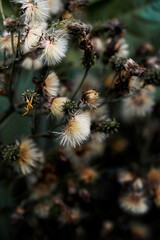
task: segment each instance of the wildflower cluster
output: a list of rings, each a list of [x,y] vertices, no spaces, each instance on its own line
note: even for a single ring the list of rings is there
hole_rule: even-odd
[[[11,217],[12,221],[18,224],[21,223],[32,229],[29,239],[50,239],[57,236],[65,224],[67,228],[73,225],[73,230],[77,239],[82,239],[86,230],[86,221],[97,222],[102,220],[99,232],[103,239],[121,239],[117,237],[116,224],[123,230],[127,219],[125,213],[133,215],[142,215],[149,212],[153,203],[156,207],[160,207],[160,169],[155,167],[159,159],[159,119],[160,114],[159,107],[160,103],[156,98],[160,81],[160,55],[149,56],[154,48],[149,44],[145,44],[136,49],[130,58],[129,47],[125,35],[128,28],[116,18],[97,25],[88,23],[83,15],[84,9],[90,6],[90,1],[84,0],[13,0],[11,4],[15,12],[12,17],[4,16],[3,5],[0,0],[0,9],[3,19],[3,29],[0,36],[0,97],[5,99],[2,103],[4,112],[0,117],[0,131],[4,129],[10,120],[12,128],[0,141],[0,158],[2,166],[2,181],[6,176],[8,184],[11,178],[14,186],[10,193],[16,198],[11,209],[15,209]],[[147,239],[136,236],[137,232],[146,234],[147,229],[132,222],[126,226],[127,231],[137,231],[135,237],[127,239]],[[58,227],[55,234],[44,234],[41,228],[46,230],[49,221]],[[96,212],[94,208],[102,204],[103,211]],[[17,191],[23,191],[19,198],[13,194]],[[10,191],[10,185],[6,190]],[[110,215],[112,219],[107,219]]]

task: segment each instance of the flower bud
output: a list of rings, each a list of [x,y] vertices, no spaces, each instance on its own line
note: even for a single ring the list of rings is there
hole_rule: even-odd
[[[95,90],[91,89],[92,90],[88,90],[83,93],[81,98],[82,102],[87,103],[91,103],[95,101],[99,96],[99,92],[98,94]]]

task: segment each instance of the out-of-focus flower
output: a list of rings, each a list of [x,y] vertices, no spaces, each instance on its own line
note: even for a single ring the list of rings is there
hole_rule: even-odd
[[[152,94],[148,91],[145,89],[143,89],[138,92],[138,93],[131,97],[129,97],[123,100],[123,115],[127,117],[128,115],[128,118],[136,116],[139,117],[143,117],[145,116],[152,111],[153,107],[155,102],[154,103],[154,98],[153,94]]]
[[[22,62],[21,66],[25,69],[30,70],[38,70],[42,68],[43,66],[42,60],[38,57],[32,56],[27,56]]]
[[[120,170],[118,173],[118,177],[117,175],[118,179],[118,182],[122,184],[124,184],[128,182],[132,182],[133,181],[135,177],[134,173],[125,169]]]
[[[148,225],[146,225],[136,222],[132,222],[129,227],[130,229],[130,231],[134,239],[149,239],[151,237],[150,232],[150,228],[149,230]]]
[[[51,104],[51,110],[52,114],[56,116],[58,118],[62,118],[64,116],[63,107],[65,103],[69,101],[70,100],[66,97],[55,97],[57,98],[53,98]]]
[[[34,210],[34,212],[38,217],[46,219],[44,218],[47,218],[49,216],[50,210],[52,206],[52,202],[48,200],[49,201],[45,200],[47,201],[43,201],[35,205]]]
[[[117,50],[116,56],[117,55],[119,57],[128,57],[129,52],[128,47],[129,47],[125,39],[124,38],[120,38],[117,43],[115,47]]]
[[[49,8],[51,13],[53,14],[57,14],[58,12],[62,11],[63,7],[62,1],[60,0],[48,0],[49,4]]]
[[[104,50],[103,42],[102,41],[99,37],[94,36],[91,38],[91,42],[94,48],[95,52],[99,54],[100,53]]]
[[[90,183],[94,182],[98,176],[98,174],[94,169],[89,167],[85,167],[81,172],[80,170],[80,179],[87,184]]]
[[[48,75],[46,79],[44,81],[42,85],[42,89],[44,96],[51,98],[53,98],[57,96],[59,92],[59,86],[60,88],[59,80],[57,76],[53,71],[52,73]]]
[[[104,144],[101,142],[89,141],[89,142],[84,144],[80,146],[74,147],[76,148],[69,146],[71,147],[65,147],[64,150],[65,154],[68,159],[70,159],[72,165],[75,170],[78,170],[82,168],[84,163],[89,162],[96,158],[97,157],[102,155],[104,151]]]
[[[20,152],[16,162],[16,168],[21,170],[23,174],[27,174],[31,172],[33,167],[36,167],[36,164],[39,162],[43,162],[44,159],[43,154],[37,147],[33,140],[28,138],[23,138],[21,142],[19,148],[20,146]]]
[[[39,172],[37,180],[32,188],[32,190],[30,198],[35,200],[41,198],[49,196],[54,189],[56,185],[56,178],[57,180],[55,173],[55,168],[50,164],[48,164]]]
[[[74,147],[76,147],[76,145],[80,145],[81,144],[88,139],[88,138],[90,134],[90,127],[91,121],[89,112],[84,112],[80,113],[77,113],[71,116],[64,130],[59,133],[60,143],[60,144],[65,145],[70,145]]]
[[[16,51],[18,43],[18,37],[14,32],[13,37],[13,46],[14,50],[12,48],[12,40],[11,33],[10,33],[6,31],[5,30],[0,38],[0,48],[1,50],[5,50],[8,52],[6,53],[13,54],[13,50],[14,51]]]
[[[142,193],[134,192],[130,192],[132,193],[124,194],[122,195],[119,200],[120,206],[123,210],[133,214],[145,214],[149,209],[149,203],[147,197],[143,196]]]

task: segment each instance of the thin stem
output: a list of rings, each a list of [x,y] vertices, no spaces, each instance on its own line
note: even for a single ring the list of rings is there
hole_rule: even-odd
[[[15,59],[16,52],[15,54],[14,43],[14,32],[12,30],[11,35],[11,43],[12,49],[12,53]]]
[[[45,132],[33,135],[32,137],[49,137],[53,134],[53,130],[55,130],[57,128],[66,124],[66,122],[62,122],[60,123],[50,130]]]
[[[82,86],[88,74],[89,69],[86,69],[83,77],[78,87],[74,93],[71,99],[72,100],[73,100]]]
[[[3,9],[2,0],[0,0],[0,11],[3,19],[4,21],[5,17]]]

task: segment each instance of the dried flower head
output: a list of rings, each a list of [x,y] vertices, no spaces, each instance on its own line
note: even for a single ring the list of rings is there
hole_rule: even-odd
[[[88,105],[93,103],[99,96],[99,94],[93,89],[89,89],[91,90],[88,90],[84,92],[83,93],[81,99],[81,101],[88,104]]]
[[[65,56],[66,55],[68,42],[66,37],[65,36],[61,34],[56,34],[55,32],[54,37],[46,37],[40,42],[39,47],[43,49],[41,57],[45,64],[50,65],[48,66],[55,65],[61,62],[61,61]]]
[[[41,38],[43,30],[42,31],[42,26],[32,26],[34,27],[30,27],[26,29],[26,33],[23,34],[25,34],[24,38],[24,42],[22,46],[23,52],[26,53],[27,53],[34,50],[35,46],[36,48]]]
[[[59,80],[57,76],[53,71],[52,73],[48,75],[46,79],[44,81],[42,85],[42,90],[45,97],[53,98],[57,96],[59,92],[59,86],[60,88]]]
[[[134,192],[130,192],[132,193],[125,194],[121,196],[119,201],[120,205],[120,206],[123,210],[133,214],[144,214],[149,210],[149,206],[148,199],[140,193]]]
[[[48,200],[45,200],[41,202],[36,205],[35,204],[34,211],[34,212],[38,217],[46,219],[44,218],[47,218],[49,216],[50,210],[52,206],[52,202]]]
[[[49,8],[48,1],[44,0],[33,0],[35,1],[27,0],[18,0],[18,2],[22,3],[22,4],[21,8],[24,13],[25,21],[27,23],[35,23],[44,22],[48,19],[49,15]]]
[[[43,67],[42,60],[38,57],[27,56],[22,62],[21,66],[25,69],[30,70],[38,70],[42,68]]]
[[[48,164],[38,173],[38,177],[37,180],[34,185],[32,190],[31,197],[33,199],[38,199],[43,198],[49,196],[53,189],[55,188],[56,184],[56,178],[57,180],[55,173],[55,169],[53,165],[49,164]]]
[[[59,133],[60,135],[60,144],[65,145],[70,145],[74,147],[81,144],[88,139],[88,138],[90,134],[90,127],[91,121],[89,112],[84,112],[80,113],[76,113],[75,115],[72,115],[63,131]]]
[[[139,66],[133,59],[129,58],[125,64],[124,65],[126,71],[130,73],[130,75],[135,76],[140,76],[144,73],[146,69]]]
[[[118,173],[118,177],[117,175],[118,179],[118,182],[122,184],[124,184],[128,182],[132,182],[133,181],[135,177],[134,173],[125,169],[120,170]]]
[[[129,97],[123,100],[123,113],[126,118],[129,117],[129,118],[135,116],[139,117],[143,117],[147,114],[151,112],[154,105],[154,98],[153,94],[152,94],[145,90],[147,89],[142,89],[136,94],[131,97]]]
[[[28,110],[33,109],[33,104],[35,104],[39,103],[39,93],[38,95],[35,91],[31,90],[28,89],[28,90],[23,93],[22,94],[22,98],[25,103],[26,101],[27,107],[25,107],[26,112],[21,116],[27,115],[26,114],[30,111]]]
[[[19,148],[20,146],[20,152],[18,157],[16,161],[16,168],[21,170],[23,174],[27,174],[31,172],[32,171],[32,167],[36,167],[36,163],[38,162],[42,162],[43,160],[43,155],[42,153],[37,147],[33,140],[28,138],[23,138],[21,142]]]
[[[51,111],[53,114],[54,115],[58,118],[62,118],[64,116],[63,107],[65,103],[69,101],[70,100],[66,97],[55,97],[57,98],[53,98],[51,104]]]
[[[18,43],[18,37],[15,32],[14,34],[13,32],[13,46],[14,50],[12,48],[12,40],[11,33],[10,33],[6,31],[5,30],[0,38],[0,48],[1,50],[5,50],[8,52],[6,53],[13,54],[13,50],[14,51],[16,51]]]
[[[97,177],[98,176],[96,171],[92,168],[88,167],[84,168],[80,173],[80,179],[84,182],[88,184],[89,183],[90,183],[94,182]]]

